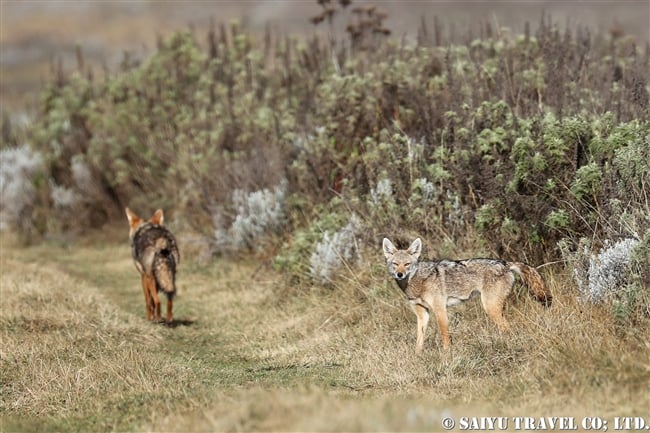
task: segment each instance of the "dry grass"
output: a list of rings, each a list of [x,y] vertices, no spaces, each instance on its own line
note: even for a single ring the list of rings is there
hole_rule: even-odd
[[[281,278],[253,260],[235,262],[222,259],[205,266],[189,258],[180,264],[180,296],[175,306],[180,325],[172,329],[146,322],[142,296],[126,243],[115,243],[96,238],[65,247],[49,244],[25,249],[2,244],[2,312],[0,316],[2,384],[0,407],[4,431],[51,431],[88,430],[99,431],[330,430],[438,430],[442,416],[619,416],[648,414],[650,370],[648,328],[625,332],[616,329],[608,312],[576,302],[573,285],[558,269],[545,275],[556,296],[554,306],[546,311],[522,295],[509,304],[507,315],[514,329],[509,335],[500,335],[475,301],[455,309],[451,317],[453,353],[442,355],[436,325],[430,328],[423,356],[414,355],[415,319],[396,288],[387,280],[379,255],[376,262],[333,289],[284,287]]]

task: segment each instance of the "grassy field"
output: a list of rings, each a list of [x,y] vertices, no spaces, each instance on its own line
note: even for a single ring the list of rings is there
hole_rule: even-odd
[[[126,240],[113,229],[70,244],[48,243],[28,248],[13,246],[6,234],[2,240],[1,401],[2,431],[250,431],[268,430],[323,431],[346,430],[401,431],[438,430],[443,416],[547,416],[604,417],[649,415],[650,348],[647,329],[617,330],[608,313],[577,303],[570,279],[547,267],[544,275],[555,295],[554,306],[546,312],[525,296],[515,296],[506,313],[514,328],[510,335],[500,335],[474,300],[452,311],[453,352],[442,355],[436,326],[430,328],[423,355],[414,355],[415,320],[394,284],[386,277],[379,247],[375,266],[348,274],[334,289],[289,287],[264,261],[250,257],[239,260],[222,258],[205,265],[190,255],[181,262],[174,328],[146,322],[139,281]]]
[[[334,26],[308,24],[321,7],[314,1],[126,2],[0,1],[0,80],[3,165],[0,207],[24,233],[0,232],[0,431],[438,431],[447,417],[574,417],[578,428],[583,417],[600,417],[613,425],[614,416],[643,416],[650,425],[650,320],[635,296],[646,296],[648,253],[640,250],[632,287],[616,281],[609,290],[628,299],[625,322],[605,303],[598,306],[578,300],[573,265],[616,239],[648,242],[648,150],[648,1],[505,2],[381,2],[393,40],[383,45],[358,48],[342,14]],[[545,311],[518,286],[505,311],[513,331],[500,335],[475,299],[451,310],[452,352],[443,354],[435,322],[429,329],[423,354],[415,355],[416,321],[401,292],[387,274],[379,239],[401,235],[422,236],[427,252],[461,258],[497,252],[504,258],[549,263],[540,269],[554,295],[553,307]],[[146,321],[139,276],[131,260],[123,211],[124,207],[164,207],[177,230],[182,257],[173,328]],[[332,271],[335,281],[311,286],[310,255],[325,268],[353,240],[359,252]],[[187,232],[204,229],[202,243],[218,246],[200,253]],[[338,31],[342,49],[341,60],[334,55],[332,34]],[[573,263],[556,247],[561,239],[576,258]],[[260,223],[260,209],[283,209]],[[596,275],[621,271],[610,263]],[[376,27],[369,41],[380,42]],[[106,223],[103,231],[85,232]]]

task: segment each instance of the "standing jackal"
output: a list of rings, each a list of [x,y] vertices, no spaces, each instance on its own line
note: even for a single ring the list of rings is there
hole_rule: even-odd
[[[496,259],[476,258],[461,260],[419,261],[422,245],[420,238],[415,239],[407,250],[398,250],[389,239],[383,238],[383,251],[386,258],[389,272],[406,295],[410,305],[417,317],[417,335],[416,352],[422,351],[427,326],[431,314],[435,315],[442,337],[443,349],[448,350],[451,342],[448,327],[447,307],[455,305],[480,294],[483,307],[490,319],[495,322],[501,331],[509,330],[509,326],[504,316],[504,304],[514,284],[513,271],[520,275],[532,296],[546,307],[551,305],[552,295],[535,269],[523,263],[505,261]]]
[[[170,231],[163,226],[164,218],[162,209],[157,210],[148,222],[140,218],[128,208],[125,208],[126,214],[130,225],[129,236],[131,243],[133,260],[137,269],[141,273],[142,285],[145,299],[146,313],[149,320],[161,321],[161,307],[158,292],[163,291],[167,298],[167,310],[166,321],[168,325],[172,325],[173,317],[172,309],[174,296],[176,292],[175,276],[177,267],[180,262],[180,254],[174,237]]]

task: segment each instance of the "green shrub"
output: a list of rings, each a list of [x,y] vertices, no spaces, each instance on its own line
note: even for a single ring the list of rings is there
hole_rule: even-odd
[[[137,66],[126,61],[124,70],[96,83],[78,75],[54,81],[43,91],[41,113],[28,133],[35,149],[42,154],[49,182],[41,182],[36,204],[53,221],[67,221],[72,210],[53,207],[52,193],[69,192],[79,198],[74,213],[96,214],[95,218],[76,218],[80,224],[123,217],[122,207],[172,209],[175,218],[215,241],[215,229],[232,226],[239,216],[232,192],[244,195],[274,188],[286,179],[286,242],[275,264],[300,279],[309,274],[308,259],[326,232],[336,233],[353,214],[360,216],[360,241],[373,245],[380,236],[415,235],[455,242],[477,234],[486,250],[505,258],[526,257],[531,261],[555,260],[562,238],[577,249],[581,238],[591,238],[596,246],[619,236],[640,238],[648,229],[649,137],[647,57],[623,40],[588,39],[585,33],[560,35],[552,26],[542,26],[536,36],[512,36],[506,31],[464,43],[406,45],[380,36],[348,50],[340,38],[298,40],[292,37],[257,40],[234,23],[208,33],[206,51],[190,32],[180,32],[160,41],[157,52]],[[92,188],[83,188],[77,180],[81,172]]]

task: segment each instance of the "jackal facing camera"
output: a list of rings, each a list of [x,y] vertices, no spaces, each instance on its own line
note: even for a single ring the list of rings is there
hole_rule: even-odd
[[[512,289],[514,282],[513,272],[518,274],[534,299],[546,307],[551,307],[552,295],[537,270],[523,263],[485,258],[475,258],[460,260],[419,261],[422,248],[421,238],[415,239],[408,249],[397,249],[389,239],[383,238],[383,252],[387,261],[388,270],[408,299],[410,305],[417,317],[417,334],[416,351],[421,352],[430,316],[434,315],[441,333],[443,349],[448,350],[451,343],[448,326],[447,307],[461,303],[480,294],[482,305],[488,316],[498,327],[501,331],[507,331],[510,327],[504,316],[504,308],[506,300]]]
[[[176,293],[176,286],[175,279],[177,266],[180,262],[180,256],[176,241],[172,233],[163,226],[164,220],[163,210],[158,209],[148,221],[141,219],[127,207],[126,214],[130,226],[129,235],[134,263],[141,276],[145,300],[146,314],[149,320],[161,321],[161,305],[158,292],[163,291],[167,298],[167,308],[166,321],[169,326],[173,323],[173,299]]]

